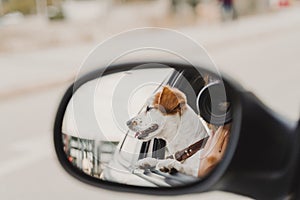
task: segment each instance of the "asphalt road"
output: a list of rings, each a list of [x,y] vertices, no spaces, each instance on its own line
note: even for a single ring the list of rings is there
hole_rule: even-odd
[[[0,156],[0,189],[1,199],[84,199],[152,199],[154,196],[145,196],[113,192],[86,185],[69,176],[59,165],[53,149],[52,130],[55,113],[60,99],[69,83],[68,79],[72,76],[92,45],[66,49],[51,50],[21,54],[7,55],[0,57],[1,67],[2,72],[7,72],[2,85],[0,104],[1,149]],[[212,57],[221,70],[242,84],[246,88],[254,92],[267,104],[274,110],[292,121],[296,121],[299,117],[300,81],[299,77],[300,73],[299,59],[300,45],[300,21],[299,10],[290,10],[274,15],[251,18],[225,25],[221,29],[227,29],[227,35],[222,37],[229,37],[220,42],[210,39],[206,46]],[[207,194],[178,196],[171,198],[178,199],[219,199],[221,194],[223,199],[241,199],[242,197],[232,194],[217,192],[212,192]],[[201,41],[206,40],[197,31],[191,28],[185,32]],[[263,32],[258,31],[264,29],[264,24],[257,28],[260,30],[253,31],[253,24],[258,24],[264,22],[266,26],[271,24],[273,27]],[[36,88],[34,81],[45,80],[46,84]],[[220,28],[211,27],[210,31],[218,38],[217,33]],[[48,67],[44,67],[47,71],[39,69],[45,62]],[[167,197],[154,197],[158,199],[170,199]],[[57,84],[52,83],[54,79],[61,82]],[[11,70],[3,65],[12,66]],[[235,37],[243,34],[244,37]],[[242,26],[251,28],[246,29]]]

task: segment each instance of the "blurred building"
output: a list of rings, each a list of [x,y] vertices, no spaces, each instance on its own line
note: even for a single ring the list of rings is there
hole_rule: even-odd
[[[85,139],[67,135],[68,134],[63,134],[64,150],[68,159],[74,166],[88,174],[95,177],[100,177],[103,170],[108,164],[112,159],[117,146],[119,142],[105,141],[98,141]]]

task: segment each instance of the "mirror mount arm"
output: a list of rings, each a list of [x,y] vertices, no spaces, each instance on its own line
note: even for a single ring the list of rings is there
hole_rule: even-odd
[[[260,199],[277,199],[289,196],[293,191],[292,185],[295,178],[296,166],[297,158],[300,140],[294,129],[282,119],[276,117],[276,114],[267,107],[251,92],[241,92],[242,116],[242,123],[239,141],[232,161],[222,180],[224,186],[222,190],[228,191],[254,197]]]
[[[294,181],[292,185],[293,186],[292,190],[294,194],[292,197],[294,198],[292,199],[299,199],[300,197],[300,120],[299,118],[297,128],[295,130],[295,135],[297,135],[297,153],[297,163],[295,168],[296,168],[295,176]]]

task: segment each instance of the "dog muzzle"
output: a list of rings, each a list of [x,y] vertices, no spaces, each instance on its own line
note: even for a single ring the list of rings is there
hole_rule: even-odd
[[[151,133],[157,130],[158,130],[159,126],[158,124],[154,124],[152,125],[148,128],[142,131],[140,131],[136,132],[135,137],[136,138],[140,139],[144,139]]]

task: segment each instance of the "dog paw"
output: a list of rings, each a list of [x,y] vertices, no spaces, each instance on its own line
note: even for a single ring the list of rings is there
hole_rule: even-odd
[[[160,171],[164,172],[168,172],[170,173],[174,171],[175,168],[175,171],[181,172],[182,170],[182,164],[176,160],[172,159],[165,159],[167,160],[162,160],[158,162],[156,166]]]
[[[146,158],[139,160],[136,165],[138,168],[142,169],[153,168],[157,165],[158,161],[157,159],[153,158]]]

